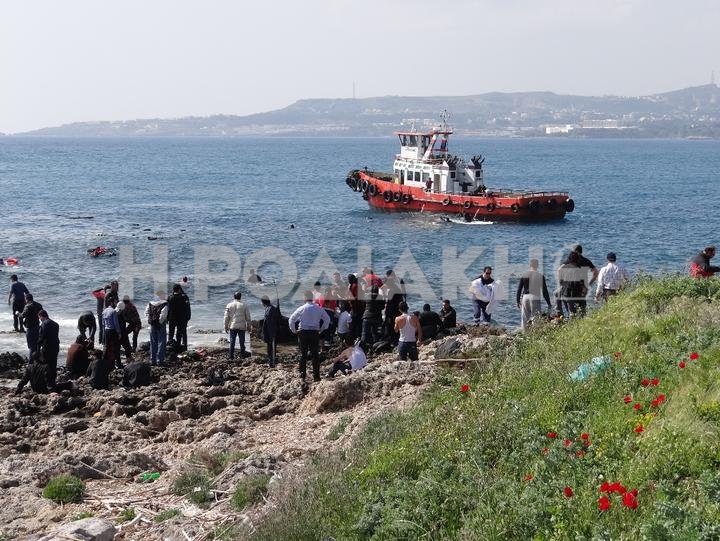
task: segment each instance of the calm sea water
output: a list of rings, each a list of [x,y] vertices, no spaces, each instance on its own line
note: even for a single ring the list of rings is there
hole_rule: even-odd
[[[562,252],[575,242],[583,243],[585,254],[599,266],[610,249],[631,269],[653,273],[683,270],[687,260],[707,242],[717,242],[720,165],[720,141],[696,141],[465,139],[452,141],[451,151],[467,157],[478,152],[485,155],[486,184],[492,187],[570,190],[577,209],[563,221],[543,224],[508,224],[468,225],[441,222],[436,216],[391,214],[368,210],[367,204],[343,182],[348,169],[364,167],[389,171],[397,148],[396,139],[82,139],[0,138],[0,257],[19,256],[23,264],[16,271],[38,299],[61,324],[65,345],[73,338],[77,314],[96,305],[89,292],[118,275],[119,258],[89,258],[85,251],[95,246],[133,245],[138,261],[148,260],[151,248],[161,242],[170,248],[170,280],[193,274],[193,245],[231,246],[243,260],[266,246],[282,249],[293,258],[301,278],[324,249],[343,275],[358,270],[357,245],[371,246],[373,267],[379,271],[398,265],[400,254],[407,248],[433,290],[412,298],[412,309],[419,309],[423,300],[439,308],[438,300],[454,285],[460,319],[471,318],[470,301],[460,294],[467,284],[443,284],[443,248],[454,247],[460,254],[473,245],[486,249],[467,269],[468,278],[477,275],[485,263],[494,266],[511,294],[495,316],[501,323],[516,324],[519,318],[513,302],[517,275],[534,252],[542,248],[544,269],[549,276]],[[223,308],[236,288],[245,289],[257,315],[260,304],[241,281],[211,289],[208,302],[195,301],[191,330],[221,327]],[[139,280],[135,285],[135,298],[141,310],[151,295],[151,282]],[[23,340],[13,334],[0,334],[0,350],[24,348]],[[4,268],[0,277],[0,294],[6,299],[11,269]],[[280,267],[271,263],[258,271],[266,278],[280,277]],[[9,307],[0,309],[0,329],[11,329]],[[297,304],[288,295],[281,302],[286,313]],[[216,340],[194,334],[191,343]],[[407,276],[409,282],[418,281],[418,269]],[[148,240],[147,236],[163,236],[164,240]],[[70,219],[79,216],[94,216],[90,219]]]

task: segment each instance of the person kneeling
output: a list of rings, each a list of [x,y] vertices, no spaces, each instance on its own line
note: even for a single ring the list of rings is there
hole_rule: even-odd
[[[35,354],[31,362],[26,368],[24,373],[15,391],[16,395],[20,395],[25,385],[29,383],[32,390],[38,394],[47,394],[51,392],[60,392],[64,390],[72,390],[74,386],[73,382],[69,381],[56,383],[54,379],[50,380],[51,375],[48,366],[44,361],[42,355]]]
[[[346,376],[348,372],[357,371],[363,368],[367,365],[366,346],[359,338],[353,346],[347,348],[332,360],[333,364],[326,378],[333,378],[335,374],[339,371]]]

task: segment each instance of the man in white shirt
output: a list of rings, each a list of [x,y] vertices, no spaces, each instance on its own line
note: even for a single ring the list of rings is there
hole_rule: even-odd
[[[305,303],[293,312],[288,321],[290,330],[298,336],[300,352],[300,377],[304,380],[306,376],[307,359],[309,354],[312,360],[314,381],[320,381],[319,334],[330,326],[330,319],[326,311],[314,302],[312,291],[304,291]]]
[[[626,285],[630,279],[628,271],[623,267],[616,264],[616,255],[613,251],[607,254],[608,263],[599,271],[595,296],[596,301],[602,300],[607,301],[609,297],[614,295]]]
[[[248,357],[245,345],[245,333],[251,321],[249,308],[241,300],[242,294],[238,290],[234,295],[234,300],[226,306],[224,317],[224,331],[229,334],[230,347],[229,352],[229,357],[232,361],[234,357],[234,350],[236,337],[239,339],[241,358]]]
[[[339,355],[333,359],[333,364],[327,375],[328,378],[333,378],[335,374],[339,371],[346,375],[348,372],[357,371],[363,368],[367,365],[367,357],[365,351],[366,345],[358,339],[353,346],[347,348]]]
[[[338,317],[337,333],[341,341],[344,345],[350,345],[352,342],[352,334],[351,329],[352,317],[349,304],[345,300],[341,304],[341,311]]]

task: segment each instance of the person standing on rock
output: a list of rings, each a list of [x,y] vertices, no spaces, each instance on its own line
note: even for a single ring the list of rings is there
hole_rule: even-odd
[[[630,276],[627,270],[622,266],[617,264],[617,255],[613,252],[609,252],[606,258],[608,263],[600,269],[598,276],[595,297],[595,301],[606,301],[612,296],[625,287],[630,281]]]
[[[241,358],[248,356],[245,344],[245,334],[247,329],[251,322],[251,317],[249,309],[247,305],[241,301],[242,293],[238,291],[234,293],[234,300],[227,305],[225,309],[224,320],[224,331],[229,334],[230,347],[229,348],[229,356],[230,360],[234,360],[235,342],[237,337],[239,340]]]
[[[28,293],[24,294],[25,302],[25,306],[20,316],[26,331],[26,341],[29,352],[30,359],[32,359],[38,349],[39,330],[40,324],[39,317],[39,313],[42,309],[42,305],[35,301],[32,294]]]
[[[43,309],[39,311],[38,316],[40,322],[38,340],[38,345],[41,356],[47,368],[47,381],[50,386],[54,386],[57,374],[57,360],[60,346],[59,339],[59,325],[54,321],[50,319],[47,311]]]
[[[128,348],[134,354],[137,350],[137,342],[139,333],[142,327],[142,322],[136,306],[135,306],[128,295],[124,295],[122,302],[118,304],[117,310],[121,320],[121,326],[124,326],[123,331],[123,343],[126,350],[126,357]],[[130,333],[132,333],[132,341],[130,341]]]
[[[167,334],[166,325],[168,317],[168,307],[164,292],[158,292],[153,300],[147,306],[145,312],[145,316],[150,329],[150,356],[152,365],[163,365],[165,360],[165,354],[167,342]]]
[[[414,315],[408,315],[409,308],[406,302],[402,301],[399,306],[400,314],[395,320],[395,331],[399,333],[398,353],[399,351],[400,360],[406,361],[409,357],[411,361],[417,361],[418,357],[418,351],[417,346],[422,340],[422,328],[418,317]]]
[[[96,300],[96,314],[98,322],[99,322],[98,343],[103,344],[104,340],[102,322],[102,314],[104,310],[105,306],[105,297],[107,293],[110,289],[110,284],[105,286],[94,290],[91,293]]]
[[[30,292],[25,285],[25,284],[19,281],[17,275],[13,274],[10,278],[11,284],[8,296],[8,304],[11,306],[13,315],[13,327],[16,332],[24,332],[24,328],[22,318],[18,315],[23,312],[25,305],[25,294]]]
[[[319,333],[330,326],[330,319],[326,311],[314,302],[312,291],[304,291],[305,303],[293,312],[289,319],[289,329],[298,336],[300,352],[300,363],[299,370],[301,379],[305,380],[308,355],[311,357],[313,369],[313,378],[315,382],[320,381]]]
[[[106,296],[106,307],[102,314],[101,326],[103,329],[104,342],[103,359],[107,364],[109,371],[114,365],[118,368],[123,368],[120,358],[120,352],[122,331],[119,320],[118,314],[116,310],[117,302],[113,297]]]
[[[179,347],[179,351],[183,351],[187,350],[187,326],[188,322],[191,318],[191,308],[189,299],[183,290],[180,284],[173,285],[173,292],[168,301],[168,310],[169,336],[170,340],[174,340]]]
[[[494,289],[492,285],[495,281],[492,275],[492,267],[485,266],[482,274],[475,279],[471,284],[469,291],[473,294],[474,312],[474,322],[476,325],[483,324],[487,324],[491,322],[492,311],[490,306],[494,298]]]
[[[548,306],[548,311],[552,311],[552,305],[547,287],[545,276],[538,270],[539,262],[537,259],[531,259],[529,264],[530,268],[521,277],[516,294],[516,302],[518,307],[521,311],[521,329],[525,329],[532,318],[541,313],[541,298],[545,300]]]
[[[280,321],[280,316],[279,309],[271,304],[270,300],[267,296],[263,296],[261,300],[264,310],[264,315],[262,327],[262,337],[267,346],[268,366],[273,369],[276,365],[276,339]]]

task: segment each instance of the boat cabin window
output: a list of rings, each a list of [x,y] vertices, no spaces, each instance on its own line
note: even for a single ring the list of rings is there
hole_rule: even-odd
[[[414,174],[414,178],[415,182],[420,182],[421,176],[420,172],[418,171],[417,170]]]
[[[399,173],[400,184],[404,184],[405,176],[405,172],[404,170],[400,170]]]
[[[475,177],[478,178],[481,176],[481,169],[480,171],[479,169],[475,171]]]
[[[456,173],[455,171],[451,171],[450,173],[450,177],[451,179],[455,179],[456,177]]]
[[[417,136],[415,135],[410,135],[409,138],[409,146],[417,146]]]

